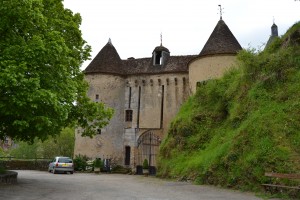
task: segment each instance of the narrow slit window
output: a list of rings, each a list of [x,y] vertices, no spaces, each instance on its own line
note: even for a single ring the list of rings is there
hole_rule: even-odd
[[[129,95],[128,99],[129,97],[128,102],[128,108],[131,108],[131,97],[132,93],[131,95],[132,91],[131,93],[131,87],[129,87]]]

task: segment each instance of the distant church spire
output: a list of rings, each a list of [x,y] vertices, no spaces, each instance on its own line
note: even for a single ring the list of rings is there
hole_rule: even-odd
[[[271,37],[270,35],[269,39],[266,44],[265,48],[269,46],[270,46],[270,45],[274,40],[274,39],[278,37],[278,28],[276,24],[275,23],[274,16],[273,18],[273,25],[271,27]]]
[[[223,10],[221,5],[218,5],[219,7],[220,12],[219,10],[220,17],[220,20],[222,20],[222,18]]]
[[[273,16],[273,24],[271,28],[271,36],[277,37],[278,35],[278,28],[276,24],[275,23],[275,19]]]

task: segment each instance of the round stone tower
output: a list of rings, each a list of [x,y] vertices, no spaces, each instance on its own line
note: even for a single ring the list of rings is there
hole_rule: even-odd
[[[88,96],[96,102],[102,102],[109,107],[114,108],[114,114],[108,126],[98,131],[98,135],[93,138],[81,137],[80,129],[77,130],[75,146],[74,155],[81,154],[93,158],[111,158],[120,163],[123,161],[122,154],[123,149],[124,115],[124,99],[125,81],[123,77],[123,71],[121,59],[115,48],[112,44],[110,38],[108,43],[104,46],[84,71],[85,75],[85,78],[89,85]]]
[[[189,82],[192,93],[196,92],[197,85],[200,85],[206,81],[216,78],[221,77],[227,69],[234,65],[236,59],[236,55],[238,51],[242,49],[241,45],[239,44],[237,40],[228,27],[222,19],[220,19],[217,24],[205,45],[204,46],[198,57],[189,62]]]

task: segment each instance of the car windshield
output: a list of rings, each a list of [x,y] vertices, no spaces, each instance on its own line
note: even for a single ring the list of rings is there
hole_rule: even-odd
[[[72,163],[72,160],[69,158],[59,158],[58,161],[60,163]]]

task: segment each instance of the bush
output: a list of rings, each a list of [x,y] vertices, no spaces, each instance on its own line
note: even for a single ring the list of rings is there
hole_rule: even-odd
[[[6,171],[6,170],[3,163],[1,161],[0,164],[0,174],[4,174]]]
[[[102,158],[96,158],[93,163],[94,168],[98,168],[102,169],[104,165],[102,160],[100,159]]]
[[[20,160],[20,159],[18,160],[8,160],[2,161],[2,166],[4,169],[11,170],[34,170],[47,171],[48,169],[49,164],[50,160],[44,159],[44,160],[26,159]],[[0,161],[0,165],[1,167],[1,163]]]
[[[143,164],[143,169],[148,169],[149,167],[148,160],[146,159],[144,159]]]
[[[76,155],[74,159],[73,158],[74,166],[74,170],[77,171],[85,171],[88,164],[87,165],[87,161],[90,159],[88,157],[84,155],[85,156],[80,155]]]
[[[111,172],[113,173],[122,174],[128,174],[132,172],[130,168],[126,168],[120,165],[116,165],[116,166],[112,168]]]

